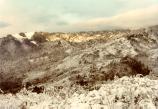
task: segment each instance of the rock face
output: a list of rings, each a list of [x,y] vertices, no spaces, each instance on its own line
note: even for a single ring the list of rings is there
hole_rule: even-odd
[[[59,89],[63,89],[67,87],[81,87],[85,90],[92,90],[97,84],[101,84],[106,81],[111,80],[113,81],[116,76],[120,78],[124,76],[134,76],[138,74],[142,76],[142,77],[148,75],[157,78],[158,72],[158,26],[151,27],[137,30],[100,31],[92,32],[66,33],[48,33],[44,32],[26,33],[22,33],[8,36],[0,39],[0,60],[1,58],[0,67],[0,87],[5,94],[9,92],[14,93],[20,92],[21,88],[25,87],[29,90],[44,90],[39,87],[45,87],[50,84],[54,87],[58,87]],[[4,84],[10,84],[5,86]]]

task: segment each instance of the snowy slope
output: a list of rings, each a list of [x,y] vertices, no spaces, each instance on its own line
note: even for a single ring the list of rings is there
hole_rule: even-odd
[[[157,26],[136,30],[121,30],[88,32],[68,33],[59,33],[37,32],[16,34],[0,39],[0,58],[2,58],[0,62],[0,88],[2,93],[6,93],[0,95],[0,107],[12,107],[16,109],[20,108],[33,109],[41,108],[46,109],[92,109],[115,109],[115,107],[122,109],[122,107],[129,107],[132,109],[138,107],[145,109],[145,105],[150,109],[156,109],[158,96],[157,75],[158,77],[158,41]],[[136,75],[140,75],[140,77],[136,77]],[[16,94],[14,95],[8,93],[10,93]],[[116,79],[118,77],[121,79]]]

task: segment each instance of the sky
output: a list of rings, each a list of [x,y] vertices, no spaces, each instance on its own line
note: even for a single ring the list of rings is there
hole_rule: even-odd
[[[158,0],[0,0],[0,35],[12,33],[27,32],[39,31],[56,32],[70,32],[79,31],[100,30],[108,29],[123,28],[138,28],[146,26],[154,25],[158,24]]]

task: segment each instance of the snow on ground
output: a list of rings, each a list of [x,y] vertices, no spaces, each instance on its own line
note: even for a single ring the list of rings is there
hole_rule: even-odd
[[[24,37],[19,34],[13,34],[14,37],[18,39],[18,40],[22,42],[24,38],[31,39],[35,32],[27,32],[25,33],[24,33],[26,37]]]
[[[95,90],[90,92],[87,94],[76,94],[71,98],[68,100],[69,106],[69,108],[76,109],[99,109],[113,109],[118,108],[122,109],[124,107],[128,107],[132,109],[136,108],[136,106],[140,108],[155,109],[156,109],[155,104],[156,103],[155,100],[157,99],[158,95],[158,81],[156,80],[151,80],[147,78],[141,78],[137,77],[133,78],[123,77],[123,78],[116,80],[111,84],[104,84],[99,90]]]
[[[94,89],[96,90],[86,91],[81,88],[82,92],[77,88],[79,87],[71,86],[66,85],[68,84],[70,85],[70,81],[68,81],[68,77],[65,76],[65,72],[71,70],[75,68],[79,69],[80,73],[86,72],[86,73],[90,70],[90,65],[95,63],[99,70],[102,66],[106,66],[112,62],[119,61],[123,57],[127,56],[134,57],[141,54],[141,53],[148,56],[147,58],[154,68],[152,70],[158,71],[157,68],[157,62],[158,54],[157,43],[149,39],[150,38],[143,34],[130,35],[121,33],[117,34],[108,35],[106,34],[102,35],[100,34],[92,37],[89,33],[87,35],[85,32],[85,35],[81,34],[80,35],[66,34],[58,34],[54,35],[50,34],[50,41],[54,41],[59,40],[60,42],[56,48],[59,47],[60,51],[64,49],[68,56],[67,57],[61,56],[66,54],[62,54],[62,55],[55,53],[51,49],[55,47],[48,47],[45,51],[49,52],[47,50],[48,48],[53,55],[51,56],[56,60],[54,55],[58,55],[65,58],[60,58],[57,63],[53,62],[52,63],[48,63],[44,66],[50,65],[54,65],[50,67],[51,70],[47,69],[48,73],[44,70],[40,72],[41,69],[35,69],[35,71],[31,71],[25,75],[24,83],[35,80],[42,80],[46,76],[50,75],[54,73],[59,74],[57,73],[64,74],[56,79],[62,78],[62,80],[53,83],[52,81],[47,81],[44,85],[45,88],[44,93],[37,94],[32,92],[25,89],[15,95],[9,94],[0,94],[0,109],[117,109],[158,109],[158,80],[152,80],[146,77],[141,78],[139,77],[125,77],[118,79],[113,80],[115,81],[110,81],[110,83],[102,84],[98,83]],[[29,62],[31,65],[45,61],[49,60],[49,56],[46,52],[47,56],[42,56],[35,58],[35,57],[30,59]],[[24,38],[31,39],[34,33],[24,33],[26,37],[21,36],[18,34],[12,35],[22,42]],[[87,45],[82,47],[73,46],[73,44],[79,44],[79,42],[87,42]],[[63,89],[59,89],[54,85],[62,85]],[[90,42],[92,39],[99,41]],[[35,40],[30,42],[36,44]],[[99,40],[103,41],[100,44]],[[63,85],[64,81],[67,83]],[[45,35],[48,39],[47,34]],[[157,41],[155,35],[155,40]],[[47,46],[52,46],[48,44]],[[62,76],[65,78],[63,80]],[[53,73],[48,72],[50,71]]]
[[[138,77],[122,77],[124,78],[117,79],[113,82],[106,84],[101,85],[101,88],[98,90],[86,91],[88,92],[81,93],[73,92],[75,93],[70,96],[69,96],[62,98],[62,94],[68,95],[68,93],[66,90],[61,93],[55,94],[54,90],[52,88],[52,93],[54,93],[53,95],[48,93],[47,92],[46,94],[47,90],[45,90],[45,93],[37,94],[29,91],[23,90],[15,95],[8,94],[4,95],[0,95],[0,109],[117,109],[137,109],[135,108],[142,109],[154,109],[158,108],[158,80],[152,80],[146,77],[142,78]]]

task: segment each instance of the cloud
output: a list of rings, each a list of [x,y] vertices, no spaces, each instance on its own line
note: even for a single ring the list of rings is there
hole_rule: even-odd
[[[78,1],[72,0],[0,0],[0,21],[5,21],[8,23],[1,23],[0,30],[0,34],[16,33],[20,32],[39,31],[47,31],[51,32],[60,31],[64,32],[67,31],[71,32],[72,31],[80,31],[105,29],[122,28],[133,28],[140,27],[148,25],[153,25],[158,24],[157,20],[158,18],[158,6],[152,6],[158,4],[158,0],[99,0],[101,1],[95,0],[76,0]]]
[[[147,8],[145,8],[133,10],[123,13],[110,17],[103,17],[89,20],[77,23],[76,24],[77,26],[81,26],[85,28],[90,28],[94,29],[93,28],[97,29],[101,27],[108,27],[106,26],[111,27],[109,26],[113,27],[128,28],[138,28],[151,25],[155,25],[158,24],[158,10],[157,12],[158,8],[158,5],[154,5],[156,6],[152,6]]]
[[[65,21],[60,21],[56,23],[57,25],[62,26],[68,25],[69,23]]]
[[[9,26],[11,24],[5,23],[7,22],[0,21],[0,28],[4,28]]]

